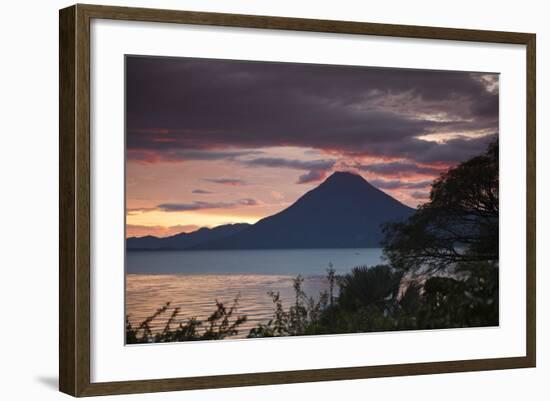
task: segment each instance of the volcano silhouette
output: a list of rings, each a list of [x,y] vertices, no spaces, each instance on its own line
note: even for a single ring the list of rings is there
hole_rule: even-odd
[[[265,218],[233,235],[196,245],[191,249],[286,249],[309,248],[347,248],[378,247],[382,238],[381,224],[406,220],[414,211],[369,183],[359,175],[347,172],[335,172],[316,188],[306,193],[293,204],[279,213]]]

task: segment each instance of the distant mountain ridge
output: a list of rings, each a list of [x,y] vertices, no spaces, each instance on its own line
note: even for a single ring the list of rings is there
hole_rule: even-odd
[[[382,239],[381,224],[407,219],[415,210],[398,201],[369,183],[361,176],[347,172],[335,172],[317,187],[306,193],[293,204],[279,213],[265,218],[252,225],[232,225],[218,232],[220,228],[229,226],[220,226],[209,230],[216,233],[216,239],[212,235],[198,236],[200,230],[185,235],[193,237],[192,241],[180,241],[178,247],[173,246],[178,242],[172,239],[183,234],[168,238],[145,237],[126,240],[128,249],[136,249],[136,243],[148,243],[148,247],[139,246],[140,249],[178,249],[201,250],[243,249],[355,248],[378,247]]]
[[[204,227],[189,233],[182,233],[167,237],[143,236],[145,237],[131,237],[126,240],[126,246],[128,250],[176,250],[189,249],[202,243],[221,239],[236,234],[250,226],[250,224],[244,223],[237,223],[218,226],[213,228],[208,228]]]

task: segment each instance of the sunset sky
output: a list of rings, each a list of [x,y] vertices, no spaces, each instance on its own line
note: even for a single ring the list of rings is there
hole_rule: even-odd
[[[350,171],[360,174],[372,184],[411,207],[426,201],[432,180],[449,167],[484,151],[487,145],[498,133],[498,74],[455,72],[199,59],[139,57],[128,56],[126,60],[127,144],[127,236],[165,236],[228,223],[245,222],[251,223],[286,208],[307,191],[317,186],[334,171]]]

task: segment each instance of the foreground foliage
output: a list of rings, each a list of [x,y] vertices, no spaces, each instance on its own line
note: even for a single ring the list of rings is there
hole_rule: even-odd
[[[180,308],[171,308],[169,302],[160,308],[152,315],[135,327],[134,328],[130,322],[128,315],[126,319],[126,343],[131,344],[159,342],[191,341],[202,340],[218,340],[238,334],[238,327],[247,320],[246,316],[234,316],[237,310],[238,298],[235,299],[231,307],[227,308],[223,303],[216,301],[216,310],[204,321],[193,318],[184,321],[180,321],[176,328],[172,328],[180,312]],[[151,328],[151,323],[162,315],[168,311],[171,315],[160,332],[154,332]]]

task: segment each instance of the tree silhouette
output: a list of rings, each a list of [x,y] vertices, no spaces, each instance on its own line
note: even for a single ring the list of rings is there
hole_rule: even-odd
[[[384,227],[384,253],[392,266],[410,272],[429,274],[448,270],[460,263],[498,261],[498,223],[499,209],[498,142],[491,143],[484,154],[474,157],[449,170],[434,181],[430,194],[430,200],[418,208],[408,221],[389,224]]]

